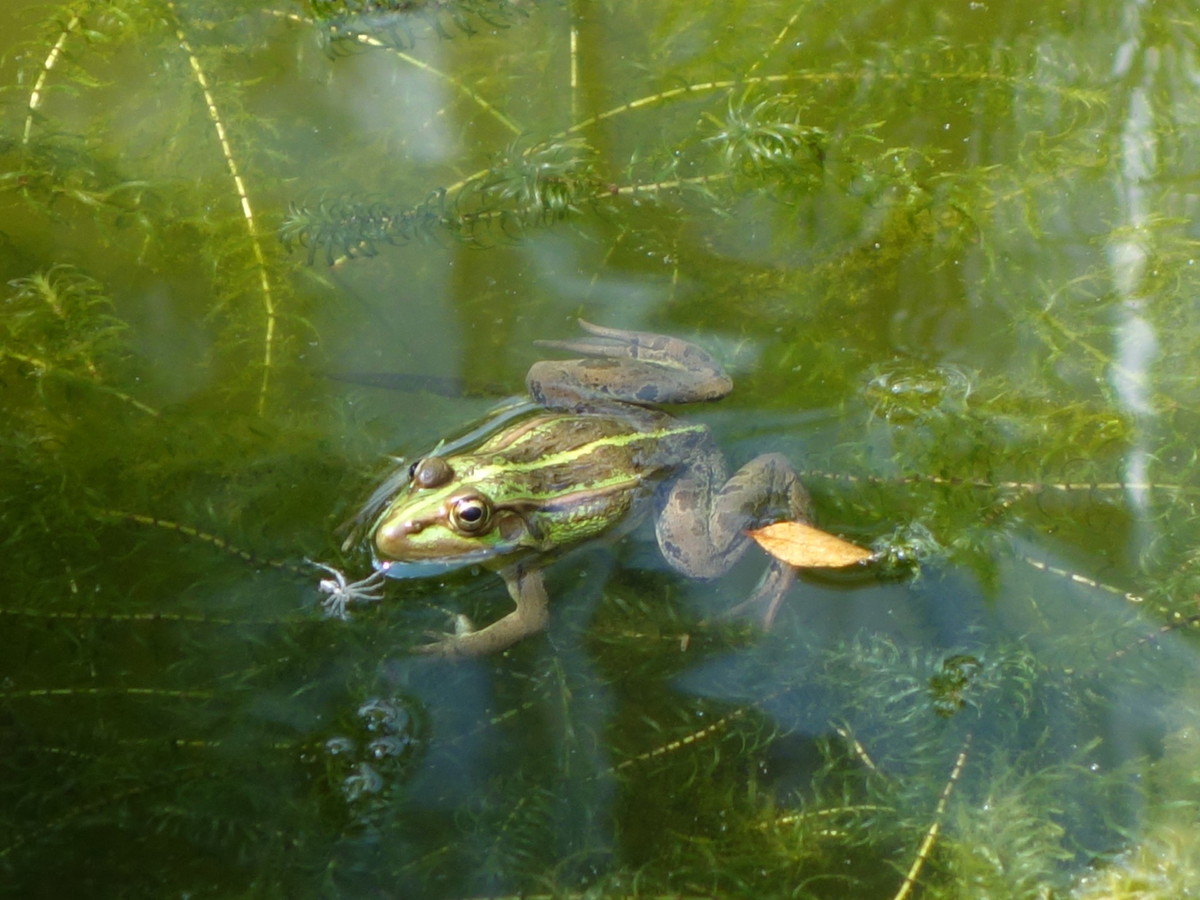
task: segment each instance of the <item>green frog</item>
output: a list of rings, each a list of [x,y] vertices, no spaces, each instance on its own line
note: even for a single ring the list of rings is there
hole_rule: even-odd
[[[503,577],[516,609],[486,627],[446,636],[419,649],[449,657],[474,656],[502,650],[546,627],[549,613],[542,568],[557,554],[584,541],[616,532],[651,512],[662,554],[675,569],[695,579],[712,579],[725,573],[748,547],[747,529],[779,520],[808,521],[809,496],[786,458],[778,454],[759,455],[728,478],[726,463],[705,426],[676,419],[658,405],[716,400],[728,394],[733,385],[718,363],[702,349],[673,337],[601,327],[580,321],[587,336],[574,340],[537,342],[584,358],[534,363],[525,379],[531,403],[452,447],[442,447],[412,463],[397,481],[383,485],[373,508],[382,509],[370,529],[377,569],[390,577],[412,577],[470,564],[482,565]],[[795,577],[793,568],[773,559],[748,603],[762,606],[770,617]]]

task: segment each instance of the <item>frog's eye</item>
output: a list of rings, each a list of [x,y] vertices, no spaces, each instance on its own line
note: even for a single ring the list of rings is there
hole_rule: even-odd
[[[409,473],[410,483],[419,488],[434,488],[448,483],[453,476],[453,471],[445,459],[441,457],[431,456],[417,460],[410,466]]]
[[[452,498],[449,502],[449,520],[453,529],[461,534],[476,535],[484,532],[491,526],[492,510],[490,502],[484,497],[478,494],[465,494]]]

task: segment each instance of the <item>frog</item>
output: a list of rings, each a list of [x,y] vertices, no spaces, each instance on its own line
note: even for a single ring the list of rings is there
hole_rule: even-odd
[[[732,391],[732,381],[710,353],[682,338],[601,326],[580,320],[583,337],[536,342],[576,358],[537,360],[526,376],[527,401],[462,440],[420,456],[378,490],[374,507],[381,510],[368,529],[376,572],[392,578],[417,577],[474,564],[502,577],[515,608],[482,628],[463,627],[415,649],[449,658],[477,657],[502,651],[548,627],[550,603],[543,574],[548,564],[569,549],[600,538],[618,536],[650,515],[660,551],[669,566],[692,579],[711,580],[726,574],[749,547],[748,529],[783,520],[809,522],[810,497],[787,457],[775,452],[757,456],[729,475],[725,457],[705,425],[678,418],[663,406],[720,400]],[[764,609],[768,621],[795,579],[794,568],[772,558],[744,607]]]

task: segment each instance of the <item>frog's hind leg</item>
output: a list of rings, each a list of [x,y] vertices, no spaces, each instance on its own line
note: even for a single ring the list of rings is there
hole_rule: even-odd
[[[750,461],[725,481],[725,467],[719,451],[713,448],[701,452],[671,487],[662,501],[656,523],[657,537],[662,554],[674,568],[694,578],[709,579],[721,576],[736,563],[750,543],[745,531],[773,522],[785,520],[807,522],[810,518],[810,498],[787,458],[779,454],[765,454]],[[765,627],[771,624],[796,573],[792,567],[773,559],[749,598],[732,611],[758,610]]]
[[[770,629],[787,592],[795,580],[796,570],[791,566],[779,560],[772,560],[749,597],[729,610],[728,614],[735,617],[747,612],[752,612],[758,615],[764,629]]]
[[[527,375],[527,388],[535,401],[553,407],[569,406],[583,398],[603,398],[644,405],[714,400],[726,396],[732,388],[732,382],[714,358],[701,348],[677,338],[645,332],[620,330],[594,325],[581,320],[580,324],[589,336],[571,340],[537,341],[537,345],[579,354],[588,358],[536,362]]]

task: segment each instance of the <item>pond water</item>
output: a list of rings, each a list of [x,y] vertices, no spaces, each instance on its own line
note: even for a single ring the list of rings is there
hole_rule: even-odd
[[[82,0],[25,4],[1,39],[0,200],[0,554],[7,586],[0,599],[0,871],[14,896],[424,897],[1176,898],[1200,893],[1200,732],[1197,408],[1200,326],[1196,171],[1200,19],[1189,2],[776,2],[583,4],[516,0],[262,4]],[[477,568],[386,584],[382,601],[324,616],[318,562],[358,579],[371,571],[370,552],[343,527],[392,467],[463,431],[522,384],[540,340],[575,338],[579,319],[682,337],[711,351],[735,379],[731,397],[676,412],[706,425],[736,465],[769,450],[789,456],[812,493],[819,527],[877,551],[866,571],[802,573],[770,630],[724,613],[750,593],[765,560],[756,550],[723,579],[694,582],[665,565],[647,528],[550,563],[551,627],[500,654],[452,663],[411,652],[461,614],[488,623],[512,608],[501,579]]]

